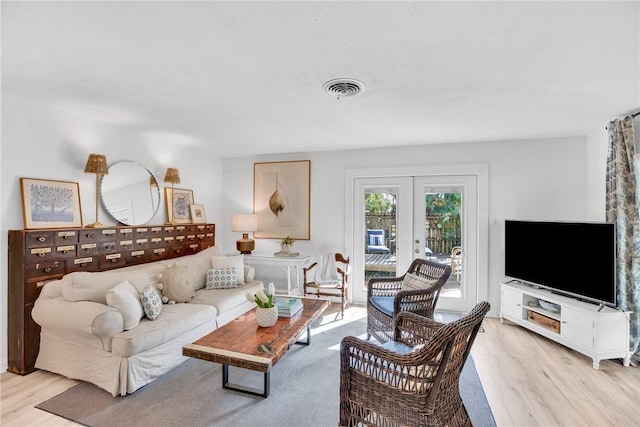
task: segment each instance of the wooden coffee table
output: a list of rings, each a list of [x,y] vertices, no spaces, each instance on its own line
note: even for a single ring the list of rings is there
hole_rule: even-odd
[[[329,301],[325,299],[301,297],[303,304],[303,310],[291,318],[279,317],[275,326],[264,328],[257,325],[254,309],[192,343],[183,347],[183,355],[186,356],[222,364],[223,370],[222,384],[224,388],[264,397],[268,397],[270,390],[270,373],[272,368],[283,356],[293,344],[310,345],[310,327],[313,321],[318,318],[329,305]],[[265,373],[263,390],[247,387],[229,382],[229,366],[233,366]],[[298,336],[306,330],[306,341],[298,341]]]

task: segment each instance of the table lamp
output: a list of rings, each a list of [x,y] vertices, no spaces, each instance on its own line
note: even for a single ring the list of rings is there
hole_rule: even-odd
[[[175,218],[174,190],[174,185],[180,183],[180,177],[178,169],[169,167],[167,168],[164,180],[165,183],[171,183],[172,186],[170,203],[171,209],[167,213],[168,218],[167,225],[176,225]]]
[[[84,172],[88,173],[92,173],[96,174],[96,200],[95,204],[96,214],[96,218],[95,222],[85,226],[90,228],[94,228],[107,227],[98,221],[99,211],[99,185],[100,177],[104,175],[108,174],[108,170],[107,163],[105,155],[97,154],[90,154],[85,167]]]
[[[255,241],[247,236],[249,232],[253,232],[258,230],[258,217],[254,214],[234,214],[232,217],[232,231],[237,232],[242,232],[243,234],[241,239],[237,240],[236,247],[239,252],[243,254],[251,254],[251,252],[255,247]]]

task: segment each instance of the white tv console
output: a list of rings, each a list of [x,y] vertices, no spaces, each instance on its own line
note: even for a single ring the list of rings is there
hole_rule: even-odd
[[[629,320],[630,312],[625,312],[606,306],[602,306],[559,295],[546,290],[515,282],[501,283],[501,307],[500,318],[502,323],[506,319],[592,358],[594,369],[598,369],[600,360],[622,358],[624,366],[629,366],[631,354],[629,350]],[[540,300],[559,305],[559,310],[548,310],[540,306]]]

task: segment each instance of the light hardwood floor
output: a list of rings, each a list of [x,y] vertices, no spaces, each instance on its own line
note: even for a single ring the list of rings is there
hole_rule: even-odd
[[[483,325],[484,331],[478,334],[472,353],[481,380],[498,426],[640,426],[640,368],[624,368],[620,361],[602,361],[599,370],[593,369],[591,359],[512,324],[501,324],[498,319],[486,318]],[[1,401],[0,426],[77,426],[77,424],[34,408],[35,405],[73,386],[77,382],[49,373],[38,371],[23,377],[5,372],[0,375]],[[355,307],[347,311],[347,316],[360,316],[363,308]]]

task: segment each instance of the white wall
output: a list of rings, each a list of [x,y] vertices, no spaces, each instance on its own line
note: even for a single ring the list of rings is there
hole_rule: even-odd
[[[175,187],[193,189],[195,202],[204,204],[208,221],[216,223],[220,221],[222,209],[219,202],[222,197],[222,159],[189,143],[191,139],[177,134],[171,135],[152,129],[145,129],[134,121],[125,120],[121,117],[115,122],[114,115],[104,113],[88,116],[85,109],[81,115],[67,106],[42,104],[3,93],[2,98],[2,135],[0,174],[0,227],[3,235],[0,253],[0,275],[2,279],[0,287],[0,372],[7,369],[7,230],[23,228],[21,200],[19,181],[20,177],[39,178],[78,182],[80,187],[83,223],[89,224],[95,221],[95,202],[96,188],[95,175],[84,173],[84,167],[89,153],[105,154],[109,164],[122,160],[134,160],[146,166],[156,177],[162,188],[166,167],[178,167],[181,177],[181,183]],[[163,190],[160,210],[148,224],[162,224],[166,222],[164,192]],[[109,225],[117,223],[101,207],[99,215],[100,222]]]
[[[345,169],[424,165],[487,164],[489,171],[489,218],[496,218],[496,225],[489,226],[488,283],[479,284],[488,288],[488,298],[492,306],[491,315],[497,315],[500,301],[498,282],[503,279],[504,260],[503,237],[505,219],[572,220],[589,220],[588,205],[590,190],[588,183],[587,139],[582,137],[462,144],[427,145],[398,148],[287,154],[283,156],[267,156],[224,159],[223,216],[226,222],[218,227],[218,234],[226,246],[224,250],[233,252],[235,240],[240,236],[230,231],[229,218],[234,212],[251,212],[253,180],[252,167],[255,161],[311,160],[311,240],[295,242],[295,250],[307,254],[316,255],[332,251],[345,251],[344,201]],[[549,240],[548,261],[558,256],[559,263],[568,242]],[[271,253],[279,249],[276,240],[256,239],[256,253]],[[603,188],[599,199],[603,201]]]
[[[2,138],[0,172],[0,225],[3,235],[0,253],[1,295],[0,340],[2,371],[7,367],[7,298],[7,229],[23,229],[19,177],[30,177],[80,182],[84,224],[94,222],[95,176],[83,172],[87,155],[94,152],[105,154],[110,164],[119,160],[135,160],[149,168],[161,182],[167,165],[179,168],[182,180],[181,188],[194,189],[195,202],[205,204],[208,221],[216,223],[216,242],[226,252],[234,251],[239,234],[230,231],[231,214],[252,211],[253,162],[311,159],[311,241],[297,241],[295,249],[310,255],[345,250],[344,200],[345,169],[446,164],[487,164],[489,171],[489,216],[496,218],[497,224],[489,227],[489,271],[487,287],[493,315],[497,314],[499,303],[498,283],[503,277],[503,222],[505,218],[578,220],[598,219],[597,211],[603,211],[604,189],[592,175],[594,169],[600,169],[604,160],[596,138],[568,138],[462,144],[425,145],[400,148],[342,151],[221,159],[190,144],[190,138],[137,128],[133,123],[116,123],[78,114],[59,106],[35,103],[3,93],[2,102]],[[256,252],[272,253],[279,249],[277,241],[257,239]],[[550,256],[560,256],[567,242],[550,240]],[[166,221],[163,197],[161,212],[150,222],[158,225]],[[104,211],[99,215],[102,222],[112,224]]]

